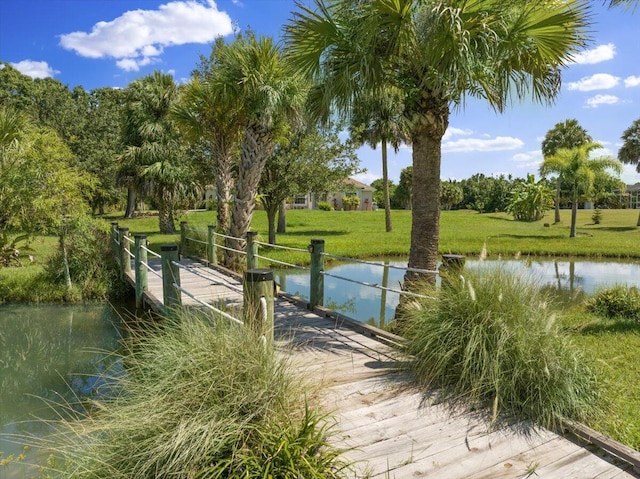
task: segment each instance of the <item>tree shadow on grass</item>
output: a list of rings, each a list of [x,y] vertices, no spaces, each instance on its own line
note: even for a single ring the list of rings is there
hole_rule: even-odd
[[[506,234],[500,234],[494,237],[498,238],[502,238],[527,239],[539,239],[546,240],[557,239],[561,239],[566,237],[566,235],[528,235]]]
[[[621,319],[609,319],[595,320],[575,329],[576,333],[584,335],[616,334],[640,333],[640,322],[629,319],[619,318]]]
[[[597,229],[608,231],[619,232],[632,231],[640,229],[638,226],[626,226],[622,227],[602,227]]]
[[[341,236],[349,234],[349,232],[343,230],[339,231],[329,230],[305,230],[301,231],[291,232],[292,235],[298,236],[303,235],[307,235],[322,238],[326,236]],[[286,235],[289,233],[279,233],[279,235]]]

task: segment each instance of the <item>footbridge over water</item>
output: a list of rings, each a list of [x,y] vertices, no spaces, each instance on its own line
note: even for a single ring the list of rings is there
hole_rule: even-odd
[[[269,270],[256,268],[255,259],[270,260],[258,254],[259,243],[252,234],[245,239],[233,238],[234,244],[243,246],[235,252],[246,256],[248,269],[243,277],[216,265],[214,248],[228,248],[218,243],[212,227],[198,235],[183,223],[180,250],[186,252],[190,241],[206,252],[204,260],[179,257],[177,244],[164,246],[159,254],[147,248],[144,234],[130,238],[127,230],[113,224],[114,253],[122,266],[123,278],[136,289],[137,302],[163,314],[177,307],[196,307],[208,309],[232,321],[262,328],[263,333],[272,337],[275,345],[284,354],[290,354],[293,363],[308,377],[314,378],[323,387],[322,403],[338,420],[338,432],[329,440],[337,446],[346,449],[345,458],[355,463],[354,478],[405,478],[426,477],[438,479],[474,478],[617,479],[640,477],[640,454],[581,425],[568,425],[564,434],[543,430],[533,430],[520,423],[508,428],[493,429],[482,419],[465,412],[453,412],[444,405],[436,403],[422,392],[406,388],[407,380],[396,367],[399,354],[396,346],[402,338],[335,313],[322,306],[322,269],[323,242],[311,244],[310,298],[303,299],[275,290]],[[228,238],[218,234],[217,240]]]

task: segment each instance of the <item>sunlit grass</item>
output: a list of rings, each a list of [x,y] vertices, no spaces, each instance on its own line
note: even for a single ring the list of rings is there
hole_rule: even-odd
[[[483,406],[493,410],[492,419],[513,418],[531,420],[537,425],[550,428],[559,428],[563,419],[588,420],[596,417],[599,410],[599,391],[587,357],[571,344],[569,337],[558,330],[555,313],[550,307],[550,301],[533,281],[507,270],[497,269],[476,272],[466,271],[459,278],[452,274],[441,289],[426,284],[423,291],[427,297],[408,301],[400,328],[407,339],[408,367],[418,383],[427,388],[437,388],[437,394],[466,408]]]

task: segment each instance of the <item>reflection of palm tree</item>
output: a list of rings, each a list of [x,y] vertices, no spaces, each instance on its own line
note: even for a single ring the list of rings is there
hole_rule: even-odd
[[[389,261],[385,260],[384,264],[382,281],[381,300],[380,312],[379,327],[383,329],[386,321],[386,305],[387,293],[386,288],[388,287],[389,271]]]

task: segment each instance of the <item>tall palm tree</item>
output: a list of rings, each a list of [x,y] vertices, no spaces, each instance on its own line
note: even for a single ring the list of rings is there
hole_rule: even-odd
[[[246,36],[239,36],[221,52],[219,61],[209,80],[219,102],[223,105],[233,105],[243,130],[243,137],[241,145],[235,196],[233,203],[229,233],[232,237],[243,238],[249,229],[254,209],[258,185],[267,158],[272,151],[279,135],[287,128],[291,121],[296,122],[300,117],[306,92],[300,77],[286,60],[271,38],[265,37],[257,38],[251,33]],[[232,251],[225,250],[227,266],[237,270],[240,266],[239,256]],[[231,248],[238,250],[242,246],[232,239]]]
[[[387,149],[389,143],[397,154],[402,143],[409,143],[408,126],[403,114],[404,105],[403,104],[402,91],[394,87],[389,86],[374,92],[369,92],[361,97],[359,102],[354,105],[351,123],[352,136],[357,140],[370,146],[375,149],[378,143],[381,143],[383,179],[383,195],[385,207],[385,225],[387,233],[392,231],[391,212],[389,189]]]
[[[574,148],[594,141],[592,138],[576,119],[568,119],[563,122],[556,124],[553,129],[549,130],[542,142],[542,152],[544,158],[555,155],[559,148]],[[558,175],[556,182],[555,216],[554,223],[560,223],[560,201],[562,185],[562,177],[560,172],[556,172]]]
[[[332,110],[349,117],[363,92],[374,91],[391,82],[403,92],[404,114],[410,125],[413,160],[412,226],[409,267],[435,271],[438,258],[441,142],[448,125],[451,108],[463,105],[467,96],[485,99],[496,111],[503,111],[511,100],[531,96],[538,102],[551,102],[560,90],[560,69],[571,60],[571,55],[586,44],[589,6],[585,1],[571,0],[561,2],[506,0],[370,0],[365,2],[314,0],[312,8],[300,4],[286,28],[286,36],[291,54],[299,67],[317,81],[309,97],[319,119],[330,120]],[[409,272],[404,280],[415,280],[419,274]],[[428,273],[427,278],[434,282],[434,276]]]
[[[591,195],[596,175],[612,170],[618,174],[622,171],[621,163],[609,157],[603,157],[595,159],[589,158],[591,152],[602,147],[599,143],[590,143],[570,149],[561,148],[555,154],[544,159],[540,169],[542,174],[550,172],[559,172],[562,176],[564,182],[570,188],[572,201],[572,209],[570,237],[576,237],[576,229],[577,207],[581,196],[587,197]]]
[[[159,217],[159,228],[161,233],[171,234],[176,232],[174,214],[180,200],[195,192],[195,187],[187,160],[185,145],[170,117],[171,108],[177,98],[177,87],[172,76],[157,71],[129,85],[129,102],[125,112],[125,120],[124,137],[129,143],[121,157],[123,166],[121,170],[128,171],[133,184],[157,205]]]
[[[175,105],[172,111],[172,116],[185,131],[190,139],[205,141],[206,149],[211,156],[210,163],[215,178],[217,202],[217,227],[220,232],[226,233],[229,228],[229,213],[232,195],[234,161],[240,143],[241,129],[236,112],[232,105],[224,104],[216,99],[216,94],[206,77],[201,80],[196,77],[183,87],[179,103]]]

